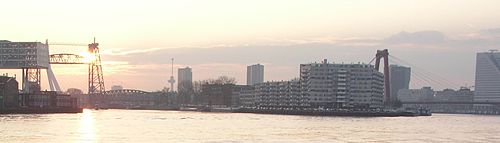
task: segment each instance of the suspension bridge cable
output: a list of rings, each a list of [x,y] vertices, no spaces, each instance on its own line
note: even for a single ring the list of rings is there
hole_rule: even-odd
[[[417,70],[411,70],[412,76],[412,77],[417,79],[421,81],[425,81],[423,82],[428,84],[426,85],[429,86],[432,84],[436,84],[442,87],[449,87],[450,85],[445,82],[441,81],[431,77],[432,76],[427,75],[422,73]],[[394,61],[391,59],[390,58],[391,63],[400,63],[396,61]],[[423,85],[421,86],[424,86],[423,83],[419,83]]]
[[[375,57],[371,59],[369,63],[369,64],[373,64],[371,63],[377,58]]]
[[[413,67],[411,68],[417,69],[418,72],[421,72],[421,74],[431,77],[436,77],[435,80],[440,80],[438,81],[444,82],[448,84],[456,87],[460,87],[460,85],[453,81],[448,80],[448,79],[443,76],[427,71],[426,70],[412,64],[394,56],[389,55],[391,58],[392,59],[396,60],[407,65]]]

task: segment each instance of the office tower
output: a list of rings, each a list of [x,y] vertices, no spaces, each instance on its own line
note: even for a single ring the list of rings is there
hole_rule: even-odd
[[[409,86],[411,74],[411,68],[397,65],[390,65],[390,71],[391,95],[391,101],[395,101],[397,98],[398,94],[397,94],[400,89],[409,89]]]
[[[490,50],[490,52],[477,53],[476,62],[475,88],[475,92],[474,101],[483,101],[496,102],[500,102],[500,52],[497,52],[497,50]]]

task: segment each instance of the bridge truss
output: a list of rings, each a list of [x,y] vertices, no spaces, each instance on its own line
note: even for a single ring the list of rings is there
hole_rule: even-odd
[[[49,68],[47,70],[49,81],[50,89],[54,91],[59,91],[61,90],[57,81],[53,73],[50,65],[55,64],[88,64],[88,94],[104,94],[105,92],[104,78],[103,75],[102,66],[99,49],[99,44],[95,42],[95,37],[94,42],[90,44],[86,45],[82,44],[69,44],[61,43],[49,44],[52,45],[75,46],[88,46],[88,52],[92,58],[90,58],[80,55],[65,53],[56,54],[52,54],[49,56],[50,60]]]

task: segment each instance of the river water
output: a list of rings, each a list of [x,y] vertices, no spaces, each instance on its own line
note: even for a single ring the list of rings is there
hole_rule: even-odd
[[[322,117],[283,115],[246,114],[242,113],[214,113],[167,111],[141,110],[86,110],[82,113],[76,114],[0,115],[0,142],[4,143],[31,142],[45,142],[49,143],[70,142],[92,143],[97,142],[192,142],[327,142],[500,142],[500,116],[441,114],[435,114],[429,117]]]

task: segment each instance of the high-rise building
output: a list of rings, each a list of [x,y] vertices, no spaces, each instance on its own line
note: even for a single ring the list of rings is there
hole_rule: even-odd
[[[192,89],[192,69],[190,67],[187,67],[183,68],[179,68],[178,71],[178,92],[186,91]]]
[[[495,50],[491,50],[490,52],[477,53],[476,61],[475,90],[474,101],[481,101],[500,102],[500,53]]]
[[[363,64],[342,64],[328,63],[326,59],[321,63],[301,64],[300,67],[300,80],[303,95],[308,98],[309,103],[313,107],[340,108],[381,108],[383,105],[384,75],[376,70],[373,65]]]
[[[398,95],[397,94],[399,90],[404,89],[409,89],[409,86],[411,74],[411,68],[397,65],[390,65],[390,79],[391,95],[391,101],[395,101],[396,100]]]
[[[253,85],[257,83],[262,83],[264,80],[264,66],[260,64],[257,64],[253,65],[247,66],[247,85]]]

